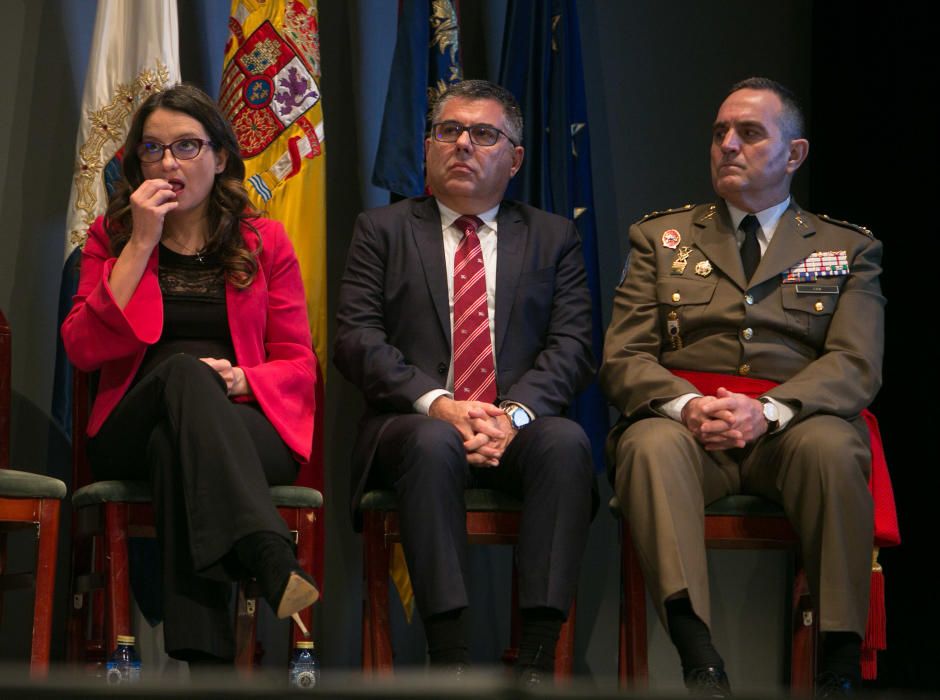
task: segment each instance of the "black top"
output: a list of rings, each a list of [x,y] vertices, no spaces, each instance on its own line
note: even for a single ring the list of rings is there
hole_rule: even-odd
[[[159,251],[159,284],[163,296],[164,318],[162,335],[158,341],[149,347],[134,380],[133,385],[173,353],[184,353],[199,357],[209,357],[228,360],[235,366],[236,361],[226,309],[224,266],[217,254],[185,255],[174,252],[161,243]]]

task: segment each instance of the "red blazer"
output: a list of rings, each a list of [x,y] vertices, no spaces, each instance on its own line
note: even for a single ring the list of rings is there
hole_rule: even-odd
[[[226,282],[226,309],[238,366],[244,370],[252,395],[242,400],[255,400],[299,461],[308,462],[312,446],[316,372],[302,281],[294,251],[281,223],[265,219],[253,220],[263,243],[257,275],[249,287],[241,290]],[[82,255],[79,288],[61,330],[67,356],[82,371],[100,371],[98,389],[86,432],[93,437],[129,388],[149,345],[159,341],[163,326],[163,302],[158,280],[158,248],[155,248],[135,292],[123,311],[116,303],[107,282],[116,259],[111,255],[109,239],[100,216],[91,227]],[[243,231],[248,248],[257,248],[257,236],[245,225]]]

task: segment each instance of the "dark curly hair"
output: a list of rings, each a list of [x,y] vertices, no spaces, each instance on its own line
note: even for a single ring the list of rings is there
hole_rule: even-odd
[[[224,170],[216,176],[210,193],[208,210],[209,230],[204,250],[208,253],[217,253],[221,259],[226,277],[237,287],[244,288],[251,284],[258,270],[257,256],[261,251],[261,238],[251,220],[261,215],[251,204],[243,183],[245,168],[235,134],[216,104],[206,93],[192,85],[180,84],[152,95],[143,102],[133,117],[123,149],[122,180],[118,182],[109,201],[105,221],[113,255],[119,255],[130,238],[132,231],[130,196],[144,180],[137,151],[146,121],[153,112],[160,108],[181,113],[193,118],[204,127],[215,152],[226,151],[227,158]],[[242,233],[243,222],[256,234],[257,244],[254,250],[249,250]]]

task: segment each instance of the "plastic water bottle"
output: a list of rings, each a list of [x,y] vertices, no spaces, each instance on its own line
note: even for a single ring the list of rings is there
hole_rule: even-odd
[[[320,677],[320,667],[318,658],[312,641],[298,641],[295,646],[289,666],[289,681],[291,687],[307,690],[312,690],[318,685]]]
[[[117,635],[117,647],[106,664],[107,673],[106,678],[109,685],[136,683],[140,681],[141,667],[141,661],[135,649],[135,637],[128,635]]]

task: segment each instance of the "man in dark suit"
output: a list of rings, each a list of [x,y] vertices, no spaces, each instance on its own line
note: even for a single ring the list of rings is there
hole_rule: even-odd
[[[721,657],[711,643],[704,531],[704,505],[737,492],[758,494],[781,504],[801,539],[802,553],[824,636],[819,690],[822,694],[845,693],[860,682],[860,649],[867,618],[873,532],[873,502],[866,483],[871,463],[869,436],[861,414],[880,388],[884,305],[879,282],[882,246],[867,230],[806,212],[790,198],[790,181],[809,153],[800,111],[790,91],[770,79],[752,78],[734,86],[721,106],[713,126],[711,170],[718,203],[651,215],[632,226],[630,267],[616,294],[613,316],[606,338],[600,384],[622,415],[608,442],[615,457],[615,490],[625,509],[648,587],[681,658],[687,685],[695,692],[719,696],[731,693]]]
[[[394,488],[399,498],[403,546],[427,638],[431,664],[461,667],[469,663],[463,615],[468,603],[464,489],[470,485],[503,489],[523,499],[523,511],[518,548],[519,598],[523,624],[518,667],[536,674],[552,667],[559,629],[571,603],[591,515],[594,482],[588,440],[579,426],[559,415],[592,374],[590,305],[579,239],[572,222],[519,203],[501,200],[509,181],[523,163],[522,116],[514,97],[503,88],[484,81],[465,81],[449,88],[432,109],[430,134],[425,142],[427,181],[433,196],[412,199],[361,214],[356,223],[339,297],[334,360],[340,372],[363,391],[367,404],[353,458],[353,510],[366,486]]]

